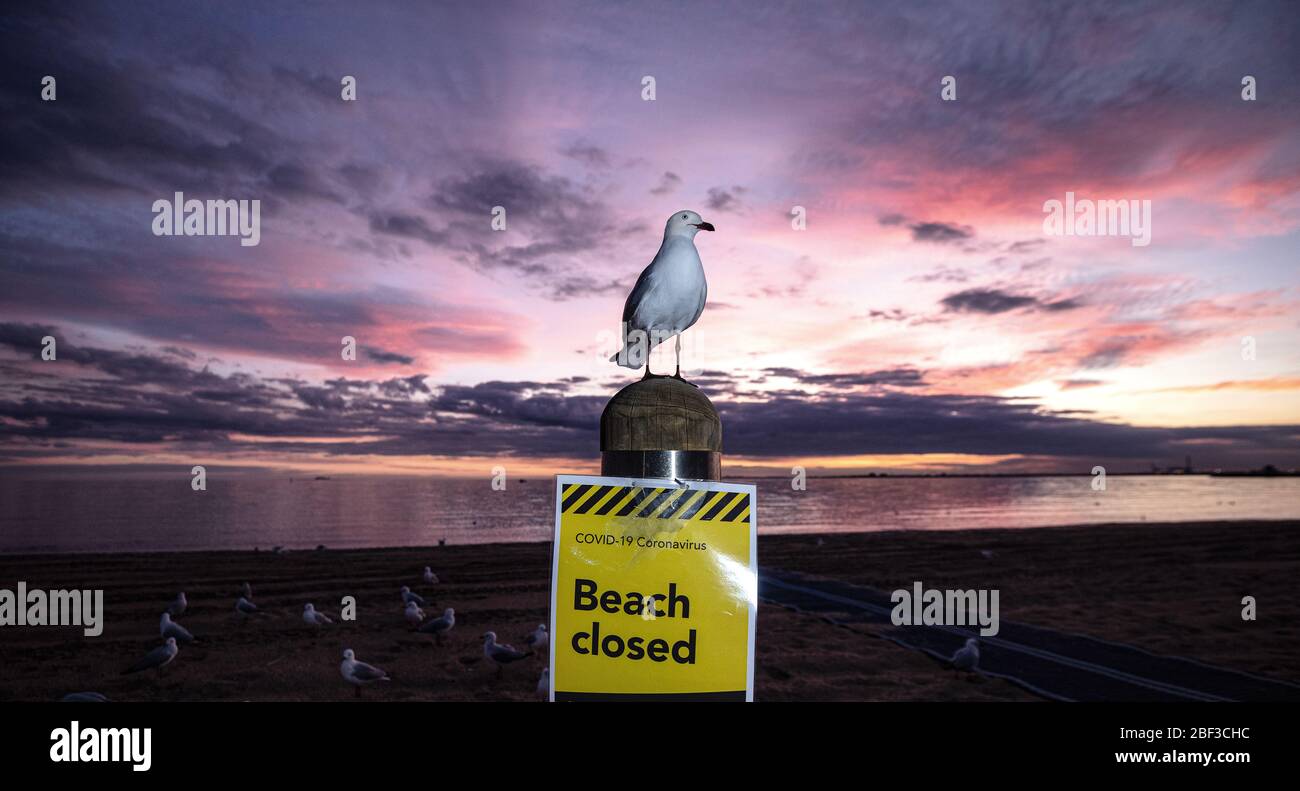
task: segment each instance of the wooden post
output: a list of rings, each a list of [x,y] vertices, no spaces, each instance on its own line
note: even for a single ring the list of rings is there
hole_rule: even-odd
[[[622,389],[610,399],[601,416],[602,475],[620,477],[674,478],[681,480],[721,480],[722,423],[711,402],[698,388],[671,377],[657,377],[638,381]]]

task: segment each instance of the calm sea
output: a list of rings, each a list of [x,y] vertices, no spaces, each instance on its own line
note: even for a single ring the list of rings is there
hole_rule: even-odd
[[[192,492],[188,475],[169,479],[25,479],[0,476],[0,552],[93,552],[271,548],[277,544],[289,549],[373,547],[548,540],[553,529],[553,479],[510,480],[505,491],[492,491],[488,480],[348,477],[319,480],[245,476],[229,478],[209,477],[207,492]],[[1011,528],[1088,523],[1300,518],[1300,478],[1215,478],[1200,476],[1111,476],[1104,492],[1092,491],[1090,477],[808,479],[806,491],[792,491],[789,479],[759,479],[758,522],[761,533],[909,530],[952,530],[993,527]]]

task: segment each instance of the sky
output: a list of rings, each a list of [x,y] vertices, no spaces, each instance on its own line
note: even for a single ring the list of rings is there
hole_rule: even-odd
[[[268,471],[464,475],[592,471],[598,464],[597,420],[607,398],[640,374],[611,364],[625,295],[656,251],[669,214],[692,208],[718,228],[696,238],[710,287],[704,316],[683,338],[683,371],[720,409],[728,472],[998,471],[1140,471],[1192,461],[1197,468],[1300,465],[1300,17],[1288,3],[951,3],[402,3],[42,4],[3,12],[0,91],[0,466],[124,470],[202,464]],[[155,236],[153,203],[179,192],[187,198],[260,200],[260,244],[245,247],[235,236]],[[1149,245],[1129,237],[1049,234],[1044,205],[1067,198],[1151,202]],[[44,76],[56,77],[56,100],[41,100]],[[343,77],[356,78],[356,101],[341,98]],[[57,339],[55,360],[40,358],[46,335]],[[356,338],[356,360],[341,357],[344,336]],[[1254,77],[1256,99],[1242,100],[1244,76]],[[506,229],[491,227],[495,206],[505,207]],[[671,371],[671,349],[652,366]]]

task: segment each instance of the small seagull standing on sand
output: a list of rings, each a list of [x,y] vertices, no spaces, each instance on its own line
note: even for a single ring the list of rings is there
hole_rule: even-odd
[[[188,606],[186,595],[183,591],[178,593],[174,600],[168,606],[167,612],[174,617],[180,617],[184,614]]]
[[[498,677],[502,674],[505,665],[525,659],[533,655],[533,651],[522,652],[509,645],[497,643],[495,632],[489,631],[483,635],[485,656],[497,664]]]
[[[425,619],[425,614],[418,604],[413,601],[406,603],[404,614],[407,621],[411,624],[413,628],[418,628]]]
[[[977,672],[980,655],[977,638],[969,638],[962,648],[958,649],[951,658],[950,663],[954,670],[970,672]]]
[[[177,642],[175,638],[169,637],[162,646],[155,648],[149,652],[137,662],[122,672],[122,675],[131,674],[154,668],[157,675],[161,676],[164,667],[174,660],[178,653]]]
[[[166,612],[161,614],[160,625],[160,634],[163,639],[175,638],[178,643],[187,644],[195,640],[194,636],[185,628],[171,619],[170,613]]]
[[[305,623],[315,626],[321,626],[333,623],[332,619],[328,616],[316,610],[313,603],[306,603],[302,616]]]
[[[401,591],[402,600],[404,604],[409,604],[413,602],[422,607],[425,603],[424,598],[410,590],[409,586],[402,586]]]
[[[243,596],[240,596],[237,600],[234,607],[236,614],[240,619],[241,623],[251,616],[258,615],[264,615],[256,605]]]
[[[622,319],[623,347],[609,359],[621,366],[634,369],[646,366],[644,378],[654,377],[649,368],[650,353],[656,346],[675,336],[677,368],[673,378],[681,379],[680,370],[681,333],[696,323],[703,311],[707,296],[707,285],[704,270],[693,240],[699,231],[715,231],[714,227],[693,210],[675,212],[667,221],[661,246],[649,265],[643,270],[626,301]]]
[[[525,637],[525,642],[529,649],[540,654],[545,651],[548,645],[549,637],[545,624],[539,624],[536,630],[535,630]]]
[[[536,689],[537,696],[542,700],[549,700],[550,685],[549,674],[549,667],[544,667],[538,682]]]
[[[419,632],[433,635],[438,645],[442,645],[442,639],[443,635],[448,633],[455,627],[455,612],[453,608],[447,607],[441,617],[428,621],[418,628]]]
[[[422,578],[424,583],[429,584],[435,584],[439,583],[439,579],[429,566],[425,566],[423,570]]]
[[[343,651],[343,660],[340,666],[340,672],[345,681],[353,685],[356,693],[356,697],[361,697],[361,686],[382,681],[386,682],[391,680],[386,672],[381,669],[355,659],[354,651],[350,648]]]

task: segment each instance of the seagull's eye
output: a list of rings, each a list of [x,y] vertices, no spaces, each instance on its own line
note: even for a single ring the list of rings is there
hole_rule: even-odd
[[[686,214],[682,215],[682,219],[684,220],[688,219],[688,215],[684,215]]]

